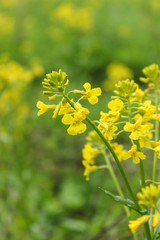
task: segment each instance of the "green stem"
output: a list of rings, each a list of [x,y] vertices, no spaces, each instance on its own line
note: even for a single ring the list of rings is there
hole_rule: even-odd
[[[124,196],[118,181],[116,176],[113,170],[112,166],[108,157],[105,152],[106,151],[101,152],[103,153],[108,169],[113,180],[118,192],[120,196],[124,198]],[[124,207],[127,217],[129,217],[130,213],[130,212],[128,208],[129,207],[124,206]]]
[[[147,240],[152,240],[152,239],[150,231],[148,222],[144,224],[144,227],[146,235]]]
[[[153,181],[156,182],[157,178],[157,169],[158,161],[158,157],[156,152],[154,152],[153,168]],[[155,123],[155,142],[158,142],[159,138],[159,121],[156,120]],[[158,114],[158,99],[159,101],[158,97],[159,99],[158,92],[158,88],[156,88],[155,91],[155,100],[156,112],[154,113]],[[153,207],[152,209],[152,215],[156,214],[155,213],[155,209]],[[152,226],[152,234],[153,236],[154,229]]]
[[[156,181],[157,179],[157,166],[158,160],[157,153],[154,153],[154,157],[153,170],[153,181]],[[159,139],[159,121],[156,120],[155,123],[155,141],[156,143]],[[158,89],[159,88],[155,89],[155,100],[156,110],[156,114],[158,114],[158,96],[159,98],[158,93]]]
[[[90,119],[91,118],[86,117],[86,121],[90,124],[100,137],[109,150],[115,160],[116,163],[118,167],[122,177],[130,194],[131,197],[138,209],[140,209],[140,208],[135,196],[134,195],[130,186],[128,180],[122,167],[118,158],[113,149],[101,132],[97,127]]]
[[[94,122],[89,119],[91,118],[86,117],[86,121],[90,124],[100,137],[106,146],[109,150],[115,160],[115,161],[123,179],[132,199],[138,209],[140,210],[140,207],[135,196],[134,195],[127,178],[125,173],[122,167],[118,158],[113,149],[101,132],[97,127]],[[75,109],[74,103],[72,103],[68,97],[63,93],[62,93],[64,98],[68,101],[71,106]]]
[[[145,182],[145,174],[144,169],[143,162],[140,158],[140,165],[139,163],[140,168],[141,182],[141,186],[144,187],[145,187],[146,183]],[[137,141],[139,140],[135,141],[137,146],[137,151],[140,152],[141,151],[139,141]]]

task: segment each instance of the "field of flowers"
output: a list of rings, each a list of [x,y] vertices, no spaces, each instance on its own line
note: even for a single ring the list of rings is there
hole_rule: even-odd
[[[158,106],[154,113],[151,102],[145,103],[144,99],[147,94],[145,81],[139,81],[139,77],[152,78],[147,72],[141,70],[152,64],[160,64],[160,47],[159,43],[160,35],[160,0],[136,0],[132,2],[125,0],[92,0],[84,1],[72,0],[68,1],[48,0],[0,0],[0,130],[0,234],[3,240],[65,240],[103,240],[107,239],[118,240],[125,240],[136,239],[128,227],[128,219],[125,214],[124,207],[106,195],[100,188],[105,189],[117,195],[117,189],[110,172],[103,164],[103,157],[99,156],[100,165],[99,170],[92,162],[89,170],[86,154],[88,150],[95,158],[99,152],[93,151],[87,143],[96,136],[92,132],[89,136],[82,122],[85,118],[83,114],[76,129],[72,128],[73,119],[65,117],[67,102],[61,101],[58,109],[51,101],[60,97],[59,96],[49,96],[50,88],[48,84],[46,74],[60,69],[68,74],[69,82],[68,90],[86,100],[84,107],[90,111],[90,117],[94,119],[105,118],[108,109],[115,113],[113,101],[109,106],[110,98],[118,80],[133,79],[140,87],[133,90],[137,98],[132,107],[135,107],[136,101],[147,104],[142,106],[141,113],[146,117],[143,107],[149,106],[149,115],[159,113]],[[141,192],[139,171],[136,164],[132,164],[132,158],[135,152],[135,144],[136,139],[132,138],[133,149],[128,141],[128,137],[131,133],[131,126],[127,125],[125,134],[119,135],[118,142],[124,145],[126,149],[130,149],[129,154],[122,149],[122,145],[115,142],[113,148],[119,158],[130,183],[135,193]],[[123,195],[130,197],[114,160],[111,160],[111,165],[120,182]],[[147,179],[152,179],[151,169],[153,161],[144,160],[144,167]],[[118,129],[112,129],[112,133],[106,133],[106,140],[112,141],[113,134]],[[144,131],[151,141],[150,128],[148,124]],[[138,219],[137,213],[131,211],[130,220]],[[91,85],[94,90],[91,97],[86,97],[85,92],[91,91]],[[142,229],[140,228],[137,235],[138,239],[142,239]],[[159,182],[159,178],[154,176],[152,184]],[[119,113],[123,108],[121,103],[117,103]],[[158,145],[154,145],[155,151],[159,152]],[[148,149],[149,159],[153,156]],[[91,126],[87,125],[88,131],[92,130]],[[43,96],[43,87],[47,87]],[[64,115],[56,118],[57,114]],[[160,139],[156,136],[156,143]],[[134,158],[133,162],[140,161]],[[55,115],[52,120],[53,110]],[[151,120],[157,120],[155,116]],[[141,159],[146,158],[141,155]],[[88,114],[87,110],[83,110]]]

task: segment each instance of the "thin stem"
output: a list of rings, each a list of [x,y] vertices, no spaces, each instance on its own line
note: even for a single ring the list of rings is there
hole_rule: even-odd
[[[158,158],[156,153],[154,153],[154,157],[153,170],[153,181],[156,181],[157,179],[157,168]],[[155,141],[157,142],[159,139],[159,121],[156,120],[155,123]],[[156,114],[158,114],[158,89],[159,88],[155,89],[155,100],[156,110]]]
[[[156,152],[154,152],[153,168],[153,181],[156,182],[157,178],[157,169],[158,161],[158,157]],[[155,123],[155,141],[156,143],[159,139],[159,121],[156,120]],[[159,98],[158,93],[159,95],[158,90],[158,88],[155,88],[155,102],[156,110],[155,114],[158,114],[158,106]],[[152,213],[154,216],[155,212],[155,210],[153,207],[152,209]],[[152,226],[152,236],[154,231],[153,227]]]
[[[108,157],[109,156],[107,156],[105,151],[102,151],[102,153],[106,162],[108,169],[113,180],[118,192],[120,196],[124,198],[124,195],[122,191],[119,183],[117,179],[116,175],[113,170],[112,166]],[[127,208],[129,207],[124,206],[124,207],[127,217],[129,217],[130,213],[129,209]]]
[[[134,195],[130,186],[128,180],[122,167],[118,158],[113,149],[106,139],[101,132],[97,127],[90,119],[91,118],[86,117],[86,121],[90,124],[100,137],[109,150],[115,160],[116,163],[118,167],[122,177],[130,194],[131,197],[138,209],[140,209],[140,208],[135,196]]]
[[[146,235],[147,240],[152,240],[152,239],[150,231],[148,222],[144,224],[144,227]]]
[[[140,158],[140,168],[141,182],[141,186],[144,187],[145,187],[146,183],[145,182],[145,174],[144,169],[143,162]],[[134,142],[136,142],[138,152],[140,152],[141,151],[139,141],[138,140]]]

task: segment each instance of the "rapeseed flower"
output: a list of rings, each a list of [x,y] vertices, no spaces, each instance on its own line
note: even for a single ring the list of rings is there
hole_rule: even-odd
[[[37,114],[39,116],[43,114],[48,111],[53,110],[55,110],[56,106],[55,104],[49,105],[44,104],[42,101],[38,101],[36,106],[37,106],[38,109],[40,109]]]
[[[82,163],[83,164],[85,168],[84,175],[85,176],[87,181],[91,178],[89,178],[90,173],[97,170],[99,168],[95,165],[91,165],[85,160],[83,160]]]
[[[125,157],[124,157],[127,153],[126,149],[125,151],[122,144],[119,144],[116,142],[112,144],[113,149],[117,156],[120,162],[123,160],[125,160]]]
[[[123,156],[124,160],[125,160],[131,157],[133,158],[133,162],[136,164],[138,164],[140,161],[140,159],[143,160],[147,157],[141,152],[138,152],[137,150],[137,146],[135,145],[131,146],[133,147],[127,152],[129,153],[127,153]]]
[[[147,123],[143,124],[143,118],[141,117],[139,117],[137,121],[133,124],[129,122],[126,123],[124,127],[124,130],[127,132],[132,132],[130,136],[129,137],[134,140],[137,140],[144,136],[146,136],[148,134],[149,130],[153,128],[153,124],[149,123]]]
[[[149,218],[149,215],[143,215],[143,216],[135,220],[133,220],[129,221],[129,225],[128,225],[132,232],[133,233],[135,233],[138,228],[143,224],[147,222],[148,222]]]
[[[124,105],[122,101],[118,98],[114,100],[113,100],[108,103],[108,108],[112,110],[110,111],[113,112],[117,114],[118,113],[122,111],[123,109],[123,105]]]
[[[152,184],[149,185],[151,186],[147,186],[144,188],[142,188],[142,192],[139,192],[137,195],[137,196],[139,199],[139,204],[140,204],[146,207],[157,207],[157,203],[160,197],[160,186],[156,186]]]
[[[109,111],[108,113],[100,112],[101,118],[100,117],[100,122],[113,122],[117,121],[120,117],[120,114],[115,112]]]
[[[153,227],[155,227],[159,224],[157,223],[160,222],[160,212],[157,212],[157,213],[153,215],[152,224]]]
[[[91,172],[95,171],[99,168],[95,165],[95,159],[99,152],[98,150],[92,147],[92,144],[88,143],[87,143],[82,150],[82,153],[84,160],[82,160],[82,163],[84,166],[85,167],[84,176],[86,176],[86,180],[89,180],[89,176]]]
[[[88,163],[93,164],[94,164],[94,160],[97,155],[98,155],[99,151],[91,146],[93,145],[89,143],[88,142],[82,150],[82,153],[83,157]]]
[[[151,101],[149,100],[146,101],[142,103],[144,104],[140,104],[142,105],[137,109],[141,112],[145,114],[143,115],[146,117],[151,117],[155,112],[156,111],[155,106],[151,105]]]
[[[74,93],[82,95],[82,99],[86,99],[90,102],[89,103],[93,105],[97,103],[98,101],[98,96],[100,96],[102,92],[100,88],[95,88],[91,89],[91,84],[87,82],[83,85],[83,86],[86,91],[75,90],[73,91]]]
[[[98,127],[99,129],[107,140],[109,141],[113,140],[115,136],[114,137],[114,133],[118,128],[111,122],[100,122],[99,126]]]
[[[158,155],[159,160],[160,158],[160,141],[159,141],[155,143],[155,147],[154,150]]]
[[[73,135],[81,134],[81,133],[85,132],[86,128],[87,128],[85,124],[81,122],[86,118],[86,114],[89,114],[89,110],[86,108],[80,107],[79,109],[72,114],[65,114],[62,119],[62,123],[66,125],[70,125],[70,126],[67,130],[68,134]]]

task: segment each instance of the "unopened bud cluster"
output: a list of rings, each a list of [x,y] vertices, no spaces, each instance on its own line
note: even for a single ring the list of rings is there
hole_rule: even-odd
[[[61,71],[60,69],[59,72],[53,71],[51,72],[53,73],[46,74],[46,77],[42,83],[43,87],[47,89],[47,91],[42,92],[47,95],[51,95],[53,94],[53,90],[57,89],[59,92],[63,92],[66,87],[67,87],[69,82],[68,77],[66,73]]]

